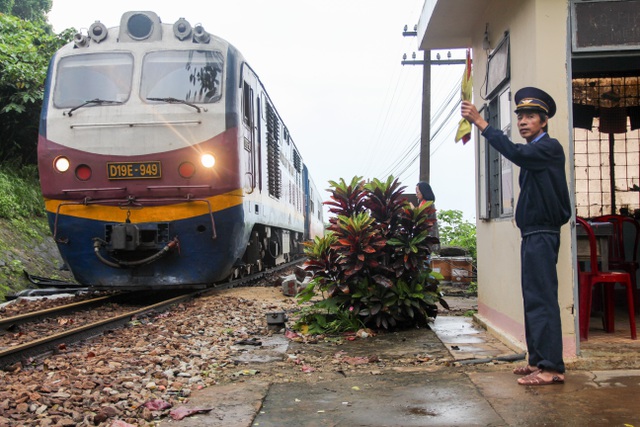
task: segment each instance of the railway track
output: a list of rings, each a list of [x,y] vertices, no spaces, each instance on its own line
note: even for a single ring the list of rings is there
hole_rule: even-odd
[[[296,260],[261,272],[224,283],[217,284],[212,287],[163,298],[153,303],[113,316],[80,326],[51,334],[31,341],[0,349],[0,369],[7,369],[18,363],[27,364],[34,359],[54,353],[59,350],[61,344],[66,346],[86,340],[99,335],[106,331],[123,327],[135,318],[145,314],[162,312],[173,306],[216,290],[232,288],[238,286],[248,286],[252,283],[266,276],[296,265],[304,260]],[[10,329],[16,326],[35,322],[57,316],[61,316],[99,306],[118,299],[122,299],[123,294],[105,296],[21,315],[0,319],[0,331]]]

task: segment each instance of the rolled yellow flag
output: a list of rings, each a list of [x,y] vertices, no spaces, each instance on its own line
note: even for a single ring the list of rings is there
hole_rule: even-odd
[[[464,101],[471,101],[473,88],[471,72],[471,54],[470,49],[467,49],[466,58],[466,64],[462,80],[461,89],[461,99]],[[455,138],[455,142],[462,140],[465,145],[470,139],[472,126],[464,117],[459,123]]]

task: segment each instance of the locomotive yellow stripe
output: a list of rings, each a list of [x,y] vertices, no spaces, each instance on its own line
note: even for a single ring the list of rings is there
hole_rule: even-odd
[[[175,221],[208,214],[212,212],[216,212],[242,204],[242,190],[238,189],[225,194],[201,199],[196,199],[192,201],[160,206],[146,206],[142,208],[132,206],[130,210],[126,207],[110,206],[95,204],[90,205],[74,204],[64,200],[45,199],[45,208],[49,213],[87,219],[110,222],[124,222],[127,218],[127,213],[130,212],[129,220],[133,223]]]

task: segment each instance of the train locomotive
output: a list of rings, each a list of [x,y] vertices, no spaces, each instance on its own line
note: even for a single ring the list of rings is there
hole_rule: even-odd
[[[323,233],[322,201],[299,151],[256,73],[233,45],[182,18],[172,24],[164,24],[153,11],[123,13],[119,27],[108,28],[98,20],[90,26],[86,34],[79,33],[53,56],[48,72],[39,129],[38,164],[41,186],[50,227],[64,262],[79,283],[98,289],[158,289],[202,287],[287,262],[302,253],[303,242]]]

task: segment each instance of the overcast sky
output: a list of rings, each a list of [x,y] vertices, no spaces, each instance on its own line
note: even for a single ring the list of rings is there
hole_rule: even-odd
[[[122,13],[132,10],[155,11],[166,24],[183,17],[193,25],[200,23],[209,32],[225,39],[239,49],[259,76],[290,132],[319,190],[327,189],[329,180],[350,179],[354,176],[384,179],[392,172],[412,194],[419,179],[419,150],[422,86],[422,66],[401,65],[403,54],[422,56],[415,37],[403,37],[402,32],[405,25],[412,29],[419,19],[424,0],[210,0],[206,2],[199,0],[115,0],[100,2],[81,0],[55,0],[48,17],[56,32],[72,27],[85,32],[97,19],[108,27],[118,26]],[[476,217],[475,207],[473,141],[465,145],[454,143],[455,130],[460,117],[458,108],[450,115],[453,105],[445,103],[451,93],[459,100],[459,83],[464,66],[432,66],[432,101],[431,184],[436,195],[436,205],[439,210],[459,209],[469,221]]]

